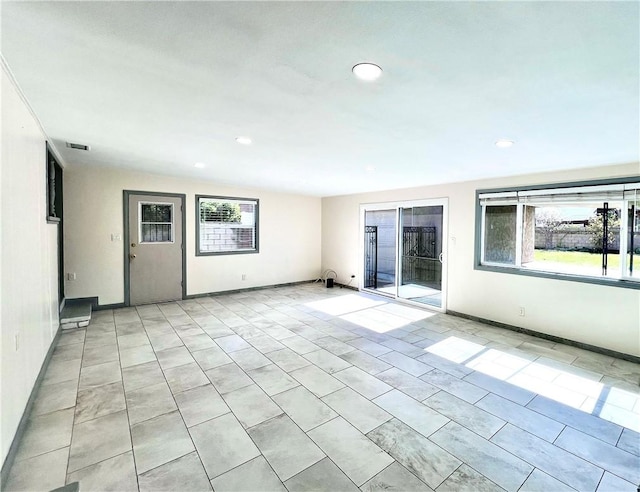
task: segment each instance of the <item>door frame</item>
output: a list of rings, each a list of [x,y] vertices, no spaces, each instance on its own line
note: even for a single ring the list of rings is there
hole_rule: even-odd
[[[186,194],[159,192],[128,190],[123,190],[123,220],[124,226],[123,228],[124,254],[123,258],[124,262],[124,306],[130,306],[130,267],[129,256],[131,251],[130,242],[129,215],[129,199],[131,195],[155,196],[179,198],[181,202],[182,234],[182,299],[186,299],[187,294],[186,289],[187,284],[186,269]]]
[[[443,313],[447,313],[448,287],[448,217],[449,200],[447,196],[438,198],[422,199],[385,202],[379,202],[360,204],[359,223],[359,247],[358,251],[359,265],[358,269],[359,275],[359,290],[384,297],[391,298],[399,302],[406,303],[419,307]],[[400,214],[400,209],[407,208],[421,207],[424,206],[443,206],[442,251],[443,256],[442,267],[442,304],[440,308],[398,297],[398,284],[401,266],[401,257],[400,253],[402,233]],[[364,238],[365,212],[375,210],[395,210],[396,220],[396,246],[395,250],[396,258],[395,291],[393,295],[380,292],[374,289],[364,289]]]
[[[47,210],[46,219],[48,224],[57,224],[57,242],[58,308],[58,313],[61,313],[65,303],[65,280],[64,249],[64,168],[61,166],[48,141],[45,142],[46,156],[46,186]],[[50,196],[53,191],[54,196]],[[52,213],[54,208],[56,213]]]

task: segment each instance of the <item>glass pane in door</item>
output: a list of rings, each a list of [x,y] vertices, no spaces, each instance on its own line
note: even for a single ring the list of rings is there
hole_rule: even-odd
[[[640,279],[640,196],[635,196],[627,202],[628,226],[627,248],[626,255],[626,270],[625,275],[633,278]]]
[[[365,212],[364,257],[364,288],[374,290],[388,294],[395,295],[396,268],[396,209],[388,210],[373,210]]]
[[[398,297],[437,307],[442,307],[442,261],[443,205],[406,208],[401,209],[400,277],[398,284]]]

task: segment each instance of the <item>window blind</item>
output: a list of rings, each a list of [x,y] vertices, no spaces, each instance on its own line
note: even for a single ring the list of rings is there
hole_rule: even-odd
[[[640,183],[633,183],[557,188],[538,189],[489,193],[481,193],[479,197],[481,205],[495,205],[523,203],[528,204],[562,202],[585,202],[622,200],[626,197],[640,195]]]

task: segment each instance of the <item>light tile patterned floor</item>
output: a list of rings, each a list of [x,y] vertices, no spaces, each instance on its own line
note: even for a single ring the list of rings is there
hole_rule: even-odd
[[[400,490],[411,491],[635,491],[640,479],[640,365],[455,317],[417,309],[353,291],[309,284],[95,313],[87,330],[69,331],[60,337],[5,490],[48,490],[79,480],[80,491],[129,490],[301,491],[305,490],[350,491]]]

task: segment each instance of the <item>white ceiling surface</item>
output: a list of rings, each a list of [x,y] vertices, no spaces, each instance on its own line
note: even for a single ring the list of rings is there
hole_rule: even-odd
[[[66,164],[114,166],[148,172],[187,176],[229,184],[326,196],[552,170],[635,162],[639,160],[639,2],[382,2],[12,2],[2,1],[2,53],[6,62]],[[384,69],[383,77],[373,84],[355,79],[350,68],[361,61],[374,61]],[[89,153],[64,148],[65,140],[92,146]],[[499,137],[515,140],[515,146],[502,150],[493,145]],[[244,147],[233,140],[240,135],[251,136],[254,144]],[[206,163],[205,169],[194,168],[196,162]]]

